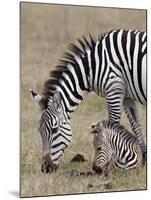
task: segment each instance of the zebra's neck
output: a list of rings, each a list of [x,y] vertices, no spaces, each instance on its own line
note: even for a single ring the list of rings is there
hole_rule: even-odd
[[[94,42],[93,38],[91,36],[89,41],[85,38],[82,40],[78,40],[81,46],[80,49],[77,45],[72,44],[70,48],[70,53],[65,53],[65,55],[61,60],[60,58],[61,63],[57,66],[55,70],[50,73],[52,78],[47,81],[45,85],[45,89],[44,94],[47,97],[51,96],[51,91],[56,89],[60,92],[64,107],[67,113],[70,113],[74,111],[86,95],[91,91],[93,91],[99,95],[103,97],[104,87],[104,79],[102,80],[104,73],[105,65],[107,62],[106,52],[105,54],[103,39],[105,38],[105,35]],[[104,58],[104,62],[102,63],[103,58]]]
[[[89,74],[87,73],[86,72],[83,64],[81,59],[79,57],[75,57],[75,60],[76,64],[74,64],[68,63],[66,67],[68,70],[62,73],[59,78],[58,80],[58,84],[56,86],[56,90],[60,92],[62,100],[62,103],[64,108],[68,114],[72,113],[77,107],[88,93],[90,92],[89,79]]]
[[[93,77],[95,73],[96,63],[98,61],[94,61],[94,55],[99,42],[94,42],[91,37],[91,42],[84,41],[88,44],[85,44],[81,42],[81,45],[83,45],[83,50],[74,45],[72,46],[72,50],[70,54],[66,53],[64,57],[61,59],[61,63],[58,67],[57,65],[56,70],[55,70],[51,72],[52,79],[47,81],[49,82],[46,85],[46,91],[48,91],[48,94],[51,89],[51,87],[53,91],[54,89],[60,92],[63,104],[63,106],[68,114],[69,114],[74,111],[83,99],[90,91],[94,90],[93,83],[95,81]],[[46,95],[49,96],[49,94]]]

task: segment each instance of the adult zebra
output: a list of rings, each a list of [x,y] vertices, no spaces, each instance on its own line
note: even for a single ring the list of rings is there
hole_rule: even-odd
[[[85,95],[92,91],[93,91],[98,95],[106,98],[108,107],[109,120],[115,122],[119,123],[123,104],[132,128],[135,125],[134,132],[139,139],[144,152],[146,151],[138,116],[134,101],[137,101],[143,104],[146,104],[146,56],[147,52],[146,41],[146,31],[130,30],[114,30],[108,33],[107,33],[96,41],[90,36],[90,42],[84,36],[82,40],[78,40],[81,46],[81,48],[73,44],[71,46],[70,53],[66,53],[64,57],[61,60],[61,64],[57,66],[56,70],[51,72],[51,78],[47,81],[46,81],[42,95],[37,94],[31,90],[33,97],[40,105],[43,111],[39,124],[39,130],[42,137],[43,145],[43,158],[44,162],[42,166],[43,171],[49,172],[57,168],[59,164],[59,159],[63,154],[71,139],[70,114],[73,112],[83,99]]]
[[[127,130],[122,126],[120,124],[111,122],[106,120],[104,120],[94,125],[92,125],[92,129],[91,133],[94,134],[94,139],[93,141],[95,152],[93,164],[93,170],[100,174],[107,175],[111,174],[111,173],[114,168],[118,168],[126,170],[135,168],[139,168],[143,166],[144,164],[143,153],[140,147],[139,143],[138,138]]]

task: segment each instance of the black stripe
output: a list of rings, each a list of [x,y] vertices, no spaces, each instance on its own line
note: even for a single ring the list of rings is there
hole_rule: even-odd
[[[96,69],[96,65],[95,54],[95,47],[93,48],[91,48],[91,54],[90,52],[91,62],[92,76],[92,88],[94,91],[94,82]],[[95,44],[95,46],[96,46],[96,45]]]
[[[89,70],[88,57],[86,53],[85,54],[85,55],[82,59],[81,57],[81,61],[82,61],[85,73],[87,82],[89,85]],[[90,91],[90,88],[85,89],[88,91]]]
[[[110,38],[110,34],[113,32],[111,32],[106,36],[105,40],[107,51],[107,52],[109,56],[109,58],[113,65],[115,67],[119,70],[120,70],[119,66],[116,64],[112,55],[111,49]],[[111,71],[115,73],[113,70]],[[111,38],[112,40],[114,39],[112,38]],[[114,33],[113,34],[114,36]]]
[[[51,154],[52,156],[56,154],[61,151],[64,153],[64,149],[59,149],[59,150],[52,153]],[[57,160],[56,158],[55,160]],[[54,160],[53,159],[53,161],[54,161]]]
[[[82,90],[84,91],[88,88],[85,88],[85,87],[82,74],[81,72],[80,65],[75,61],[76,64],[73,65],[74,70],[77,76],[79,81],[79,85]],[[78,84],[77,82],[76,84]],[[80,59],[80,58],[79,57],[79,59]]]
[[[66,141],[70,142],[70,140],[68,139],[63,135],[59,133],[58,135],[57,133],[57,135],[53,137],[52,143],[60,137],[62,136]]]
[[[128,31],[123,31],[122,36],[122,37],[121,41],[124,54],[125,59],[127,63],[127,66],[129,66],[129,64],[128,59],[126,46],[127,42],[127,37]]]
[[[101,74],[100,74],[102,69],[101,67],[102,67],[102,60],[103,58],[102,58],[102,41],[99,42],[99,44],[98,44],[98,56],[99,56],[99,70],[98,70],[98,77],[97,77],[97,89],[98,89],[98,91],[100,90],[99,81],[100,80],[100,76]],[[98,93],[99,93],[99,92]]]
[[[141,43],[142,39],[143,33],[142,31],[139,36],[139,48],[138,55],[137,66],[137,70],[138,82],[140,90],[142,95],[146,102],[147,100],[143,90],[142,83],[142,67],[145,67],[143,66],[142,65],[142,57],[143,59],[142,54],[142,41]]]
[[[77,93],[79,92],[76,91],[76,87],[74,87],[74,91],[72,91],[72,89],[68,81],[62,76],[62,78],[61,78],[65,83],[65,84],[70,91],[73,95],[74,97],[80,100],[83,100],[83,97]],[[72,77],[72,79],[71,79],[70,77],[71,82],[73,83],[74,82],[75,84],[75,82]],[[69,76],[68,73],[67,76]],[[76,83],[76,84],[77,84],[78,83]],[[74,84],[74,86],[75,86],[75,85]]]
[[[51,147],[52,149],[62,145],[63,144],[66,148],[67,146],[67,144],[61,141],[62,142],[60,142],[56,144]]]
[[[113,35],[113,41],[115,49],[115,51],[120,62],[121,67],[123,71],[128,84],[129,84],[129,87],[131,91],[131,92],[133,96],[132,88],[131,88],[129,83],[129,79],[127,75],[127,72],[126,72],[124,64],[122,59],[120,53],[118,46],[118,42],[117,44],[118,41],[117,36],[118,38],[119,31],[120,30],[116,31]],[[134,47],[132,44],[130,50],[130,51],[134,50],[132,48],[132,45],[134,49]],[[131,54],[133,57],[133,52]]]
[[[133,30],[131,33],[131,38],[130,42],[131,40],[130,47],[130,53],[131,61],[132,67],[131,65],[132,69],[131,71],[130,69],[131,81],[132,79],[133,88],[135,91],[137,97],[136,101],[138,99],[141,103],[141,100],[138,93],[137,92],[136,88],[135,87],[135,81],[134,83],[135,78],[133,72],[133,68],[134,66],[133,65],[134,51],[136,43],[135,42],[136,38],[136,34],[134,32]]]
[[[104,64],[103,69],[100,70],[103,70],[102,76],[100,77],[101,79],[100,84],[100,88],[103,88],[101,87],[103,83],[103,79],[106,72],[107,64],[107,59],[105,50],[104,49],[104,54],[102,59],[104,59]]]

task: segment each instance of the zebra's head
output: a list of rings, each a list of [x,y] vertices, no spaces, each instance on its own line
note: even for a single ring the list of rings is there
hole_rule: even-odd
[[[105,127],[105,121],[102,121],[92,125],[92,130],[91,132],[94,136],[93,143],[95,151],[94,159],[93,164],[93,170],[100,174],[101,174],[105,171],[111,160],[112,155],[112,151],[108,137],[107,130]]]
[[[102,144],[107,142],[108,140],[107,136],[105,132],[105,130],[104,121],[103,121],[96,123],[92,124],[92,128],[91,132],[94,136],[94,141],[93,139],[94,146],[98,146]]]
[[[42,114],[39,123],[38,129],[40,133],[42,141],[43,152],[42,155],[42,166],[41,168],[42,172],[47,172],[45,173],[56,171],[59,166],[59,160],[62,156],[64,153],[64,149],[69,145],[71,138],[72,132],[71,134],[71,129],[68,118],[67,118],[61,97],[61,96],[60,92],[56,91],[49,98],[47,101],[47,106],[45,106],[45,101],[44,97],[31,91],[32,95],[35,100],[39,104],[42,109]]]

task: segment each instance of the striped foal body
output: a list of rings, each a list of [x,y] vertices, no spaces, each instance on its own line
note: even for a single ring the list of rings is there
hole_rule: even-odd
[[[93,165],[93,169],[97,172],[100,173],[104,172],[111,173],[109,168],[118,168],[128,170],[126,169],[140,168],[144,163],[143,157],[143,153],[140,147],[138,140],[135,135],[134,135],[127,130],[122,126],[116,123],[110,122],[105,120],[98,123],[92,127],[92,132],[94,135],[94,145],[95,153]]]

